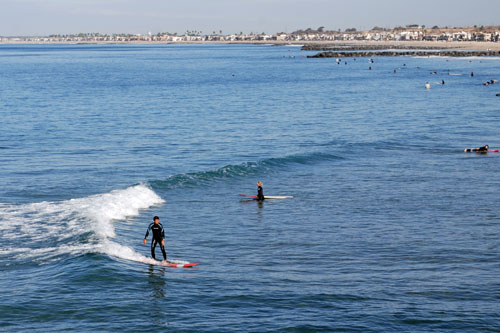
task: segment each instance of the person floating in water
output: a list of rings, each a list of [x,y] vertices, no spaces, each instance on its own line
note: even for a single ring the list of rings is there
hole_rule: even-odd
[[[166,252],[164,247],[165,241],[165,236],[163,226],[159,222],[159,217],[155,216],[153,219],[154,222],[150,224],[147,230],[144,240],[144,244],[146,244],[147,240],[150,230],[152,231],[151,254],[152,258],[156,260],[155,255],[155,249],[158,242],[160,244],[160,248],[162,252],[164,260],[165,262],[167,259]]]
[[[258,182],[257,183],[258,188],[257,199],[259,201],[263,201],[265,198],[263,192],[262,184],[263,185],[261,181],[260,181]]]
[[[489,145],[487,145],[477,148],[468,149],[464,149],[464,152],[487,152],[489,149]]]

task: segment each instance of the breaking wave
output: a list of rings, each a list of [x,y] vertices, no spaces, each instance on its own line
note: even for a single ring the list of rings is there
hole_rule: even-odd
[[[0,204],[0,237],[4,238],[3,244],[14,244],[0,249],[0,259],[4,256],[15,261],[28,260],[38,262],[46,262],[64,255],[79,255],[87,253],[102,253],[115,257],[126,259],[147,262],[151,260],[133,251],[131,248],[119,244],[113,240],[115,236],[114,222],[139,215],[141,209],[146,209],[152,206],[161,204],[165,201],[146,185],[141,184],[120,190],[114,190],[108,193],[57,202],[43,202],[19,205],[10,205]]]

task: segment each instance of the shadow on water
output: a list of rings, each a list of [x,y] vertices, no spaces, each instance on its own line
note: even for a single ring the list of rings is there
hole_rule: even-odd
[[[152,295],[155,300],[158,300],[166,296],[166,289],[165,291],[166,284],[164,274],[165,276],[165,267],[160,266],[160,267],[155,267],[155,265],[149,265],[148,274],[148,281],[152,291]],[[155,269],[156,268],[156,272]]]
[[[165,320],[166,314],[163,310],[163,304],[162,300],[166,297],[166,288],[165,267],[160,267],[153,265],[149,265],[148,272],[148,284],[151,288],[152,304],[151,311],[152,309],[152,319],[155,326],[167,326],[170,324]]]

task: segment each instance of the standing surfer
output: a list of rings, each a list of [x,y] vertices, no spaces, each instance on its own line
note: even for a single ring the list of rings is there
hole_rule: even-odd
[[[259,201],[263,201],[265,198],[264,197],[262,185],[263,185],[261,181],[260,181],[258,182],[257,183],[258,188],[257,199]]]
[[[165,236],[163,227],[159,222],[159,217],[155,216],[153,219],[154,222],[150,224],[147,230],[144,240],[144,244],[146,244],[148,235],[151,229],[152,233],[151,252],[152,258],[156,260],[155,255],[155,248],[158,242],[160,244],[160,248],[162,252],[164,260],[165,262],[167,258],[166,253],[164,246],[165,242]]]

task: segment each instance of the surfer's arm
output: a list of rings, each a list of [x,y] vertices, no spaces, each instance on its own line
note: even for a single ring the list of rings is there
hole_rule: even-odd
[[[162,239],[161,244],[164,245],[165,243],[165,234],[163,226],[162,227],[161,233]]]
[[[144,238],[144,244],[146,244],[146,241],[149,234],[149,230],[151,229],[151,225],[149,225],[147,229],[147,231]]]

